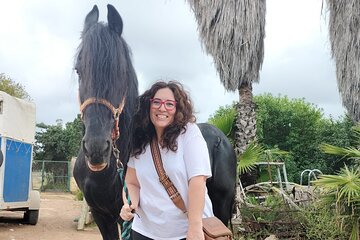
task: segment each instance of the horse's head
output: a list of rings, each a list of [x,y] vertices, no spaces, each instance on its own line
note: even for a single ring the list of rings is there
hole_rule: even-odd
[[[82,140],[82,147],[88,167],[93,171],[101,171],[110,165],[111,155],[115,146],[119,147],[122,154],[120,156],[121,160],[127,161],[131,131],[131,117],[137,93],[137,82],[136,75],[132,66],[128,47],[122,36],[123,25],[122,20],[118,12],[112,5],[108,5],[108,24],[98,22],[99,15],[99,11],[96,4],[86,17],[76,60],[75,68],[79,77],[79,92],[80,108],[85,128],[85,134]],[[119,132],[121,136],[117,143]]]

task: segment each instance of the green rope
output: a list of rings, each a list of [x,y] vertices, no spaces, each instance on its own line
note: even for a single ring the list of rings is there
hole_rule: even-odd
[[[124,221],[122,225],[121,234],[121,236],[122,240],[130,240],[131,238],[131,230],[132,220],[128,221]],[[131,205],[131,202],[129,193],[126,185],[124,173],[124,169],[121,165],[121,167],[119,167],[117,171],[118,171],[120,178],[123,184],[123,187],[127,201],[128,204]]]

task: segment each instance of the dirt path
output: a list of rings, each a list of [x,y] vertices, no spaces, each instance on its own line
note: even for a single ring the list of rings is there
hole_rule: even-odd
[[[88,227],[83,231],[77,231],[77,222],[74,222],[74,219],[78,218],[80,214],[82,202],[80,201],[75,201],[73,195],[65,193],[41,193],[41,202],[39,220],[36,226],[20,224],[16,218],[22,217],[22,213],[4,212],[0,212],[0,239],[3,240],[80,240],[100,240],[102,239],[99,231],[96,226]]]

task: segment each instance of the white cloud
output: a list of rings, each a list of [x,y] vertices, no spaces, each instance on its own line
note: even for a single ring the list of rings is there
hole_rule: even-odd
[[[15,0],[3,3],[0,18],[0,70],[25,86],[37,105],[37,121],[54,124],[56,119],[62,118],[65,122],[72,121],[78,112],[77,89],[77,80],[72,70],[73,60],[86,14],[97,4],[100,11],[100,20],[106,21],[106,2],[102,0],[98,1]],[[186,1],[164,0],[133,0],[114,2],[124,21],[124,37],[132,49],[134,64],[139,80],[139,92],[143,92],[151,83],[160,78],[181,80],[190,92],[197,111],[198,121],[205,121],[220,106],[229,104],[238,99],[237,93],[229,93],[224,91],[210,57],[202,49],[198,37],[197,28],[193,15]],[[254,84],[254,94],[269,92],[275,95],[281,94],[293,98],[303,98],[323,108],[325,113],[337,116],[343,113],[336,84],[334,67],[330,59],[327,31],[321,12],[321,0],[267,0],[267,18],[265,46],[265,58],[259,84]]]

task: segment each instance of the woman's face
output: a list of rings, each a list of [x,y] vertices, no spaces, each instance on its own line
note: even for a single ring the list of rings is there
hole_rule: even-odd
[[[161,135],[163,134],[163,130],[173,122],[176,111],[176,104],[174,95],[171,89],[167,88],[163,88],[158,90],[151,101],[150,108],[150,119],[153,124],[155,128],[157,133]]]

